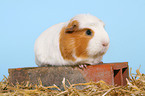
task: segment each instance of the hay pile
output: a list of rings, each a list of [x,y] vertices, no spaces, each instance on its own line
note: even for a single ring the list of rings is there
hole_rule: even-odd
[[[125,79],[127,80],[127,85],[125,86],[114,86],[106,84],[104,81],[94,82],[83,83],[77,84],[72,84],[67,80],[64,78],[62,82],[65,90],[64,91],[59,89],[56,85],[46,87],[42,86],[42,82],[40,81],[39,85],[32,86],[28,81],[27,84],[18,84],[14,86],[12,86],[8,85],[7,79],[5,76],[4,78],[0,83],[0,96],[2,95],[7,96],[27,96],[125,96],[123,95],[128,96],[145,96],[145,75],[140,73],[138,68],[136,71],[136,74],[131,73],[129,79]],[[85,88],[81,90],[77,89],[77,86],[85,86]],[[65,83],[66,82],[68,82],[70,86],[66,86]]]

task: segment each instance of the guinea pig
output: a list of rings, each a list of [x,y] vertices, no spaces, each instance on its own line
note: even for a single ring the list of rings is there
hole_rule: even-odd
[[[96,17],[89,14],[81,14],[74,17],[67,22],[63,23],[56,24],[49,28],[40,35],[36,40],[34,48],[35,56],[35,61],[38,66],[52,65],[73,65],[86,64],[90,64],[92,65],[97,64],[100,62],[101,62],[103,55],[105,54],[109,47],[109,41],[110,43],[109,37],[107,33],[104,28],[105,24],[99,19]]]

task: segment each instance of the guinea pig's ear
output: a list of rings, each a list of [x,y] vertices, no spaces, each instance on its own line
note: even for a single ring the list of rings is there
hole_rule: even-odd
[[[78,30],[79,26],[79,24],[77,20],[73,20],[75,21],[71,21],[68,25],[65,30],[66,33],[73,33],[73,32]]]

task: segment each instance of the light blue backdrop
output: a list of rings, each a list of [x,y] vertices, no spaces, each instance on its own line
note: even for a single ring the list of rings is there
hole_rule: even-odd
[[[49,27],[53,25],[58,23],[67,21],[74,16],[81,13],[89,13],[96,16],[105,22],[106,26],[106,30],[110,37],[110,47],[107,53],[104,57],[103,62],[129,62],[129,67],[133,67],[133,73],[141,64],[141,72],[145,74],[145,0],[0,0],[0,81],[4,75],[8,76],[8,68],[31,67],[36,67],[34,59],[34,43],[36,38],[45,30]]]

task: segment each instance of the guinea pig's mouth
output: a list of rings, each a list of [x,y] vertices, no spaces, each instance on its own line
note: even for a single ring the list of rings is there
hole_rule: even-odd
[[[96,58],[99,56],[101,56],[105,54],[107,52],[103,51],[99,51],[101,52],[98,52],[92,56]]]
[[[107,52],[104,51],[102,51],[97,54],[99,55],[103,55]]]
[[[93,48],[90,48],[88,52],[89,57],[92,57],[97,58],[99,56],[100,56],[104,55],[107,51],[109,47],[110,46],[103,47],[101,44],[101,47],[98,43],[97,47]]]
[[[99,51],[96,55],[98,56],[102,56],[103,55],[107,52],[108,48],[103,48],[103,49]]]

